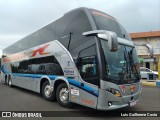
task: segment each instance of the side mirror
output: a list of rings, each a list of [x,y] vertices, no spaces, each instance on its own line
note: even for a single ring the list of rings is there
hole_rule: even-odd
[[[100,38],[108,41],[108,43],[110,51],[117,51],[118,47],[118,39],[116,33],[110,31],[102,30],[96,30],[92,31],[84,32],[83,35],[88,36],[96,35]]]
[[[108,31],[106,31],[106,34],[98,34],[98,37],[102,39],[108,40],[109,50],[115,52],[113,51],[117,51],[118,47],[118,39],[116,33]]]
[[[135,46],[144,46],[148,48],[149,52],[151,58],[153,58],[153,55],[154,51],[152,45],[148,44],[135,44]]]
[[[153,57],[153,47],[149,44],[144,45],[149,49],[149,52],[152,59]]]

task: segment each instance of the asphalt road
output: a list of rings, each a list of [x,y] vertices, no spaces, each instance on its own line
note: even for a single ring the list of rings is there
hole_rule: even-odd
[[[49,102],[45,100],[38,94],[18,87],[15,87],[11,88],[2,83],[0,83],[0,111],[75,111],[92,110],[92,109],[78,105],[75,105],[74,108],[70,109],[64,108],[59,106],[57,102]],[[145,86],[143,86],[143,90],[141,99],[140,100],[135,106],[131,107],[123,108],[119,110],[122,111],[160,111],[160,88]],[[55,119],[61,119],[59,120],[66,119],[64,120],[72,119],[76,119],[80,120],[84,119],[83,117],[79,117],[75,118],[73,117],[61,118],[59,117]],[[100,118],[89,116],[84,118],[88,120],[101,119],[107,119],[100,117]],[[124,117],[126,118],[119,117],[121,118],[109,118],[114,120],[117,119],[124,119],[122,120],[129,119],[137,119],[137,117],[132,118],[130,117],[131,118]],[[79,112],[78,114],[80,114],[77,116],[82,116],[80,115],[84,113]],[[150,120],[152,118],[146,118],[146,117],[142,119],[146,119]],[[154,120],[159,119],[160,119],[160,118],[154,118]],[[48,119],[53,119],[51,118],[45,118]],[[1,117],[0,120],[2,119]]]

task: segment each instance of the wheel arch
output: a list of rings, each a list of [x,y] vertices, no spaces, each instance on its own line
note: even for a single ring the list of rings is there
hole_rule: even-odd
[[[51,86],[51,81],[49,77],[47,76],[42,76],[40,80],[40,95],[42,92],[42,87],[45,81],[49,81],[49,82]]]
[[[56,78],[54,82],[53,89],[54,90],[56,91],[58,86],[62,83],[66,83],[66,84],[68,87],[69,89],[69,84],[68,80],[62,77],[57,77],[59,78]]]
[[[68,87],[69,89],[69,84],[68,80],[63,77],[57,77],[57,78],[53,80],[53,84],[52,85],[51,79],[47,76],[42,76],[40,82],[40,94],[42,92],[42,88],[43,84],[45,81],[49,81],[50,85],[51,85],[51,89],[54,91],[56,91],[56,90],[59,84],[60,85],[62,83],[66,83],[66,84]]]

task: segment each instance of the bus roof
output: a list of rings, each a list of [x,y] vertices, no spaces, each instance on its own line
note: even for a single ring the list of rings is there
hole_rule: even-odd
[[[120,26],[117,20],[113,17],[103,12],[94,9],[84,8],[86,7],[82,7],[70,11],[66,13],[60,18],[53,22],[40,29],[33,33],[27,36],[13,44],[3,50],[3,55],[6,56],[25,50],[54,40],[59,40],[67,49],[69,38],[70,33],[74,33],[72,35],[72,41],[70,47],[70,52],[75,49],[83,43],[86,42],[85,36],[82,35],[83,32],[100,29],[102,29],[116,32],[118,36],[119,37],[123,37],[121,33],[121,31],[125,31],[118,26]]]

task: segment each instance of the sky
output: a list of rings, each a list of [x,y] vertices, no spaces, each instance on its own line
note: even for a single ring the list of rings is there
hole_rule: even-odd
[[[135,32],[139,32],[154,31],[160,30],[160,0],[0,0],[0,48],[1,50],[28,35],[50,23],[62,16],[63,16],[63,14],[73,9],[80,7],[86,7],[96,9],[104,12],[116,18],[124,27],[129,33]]]

